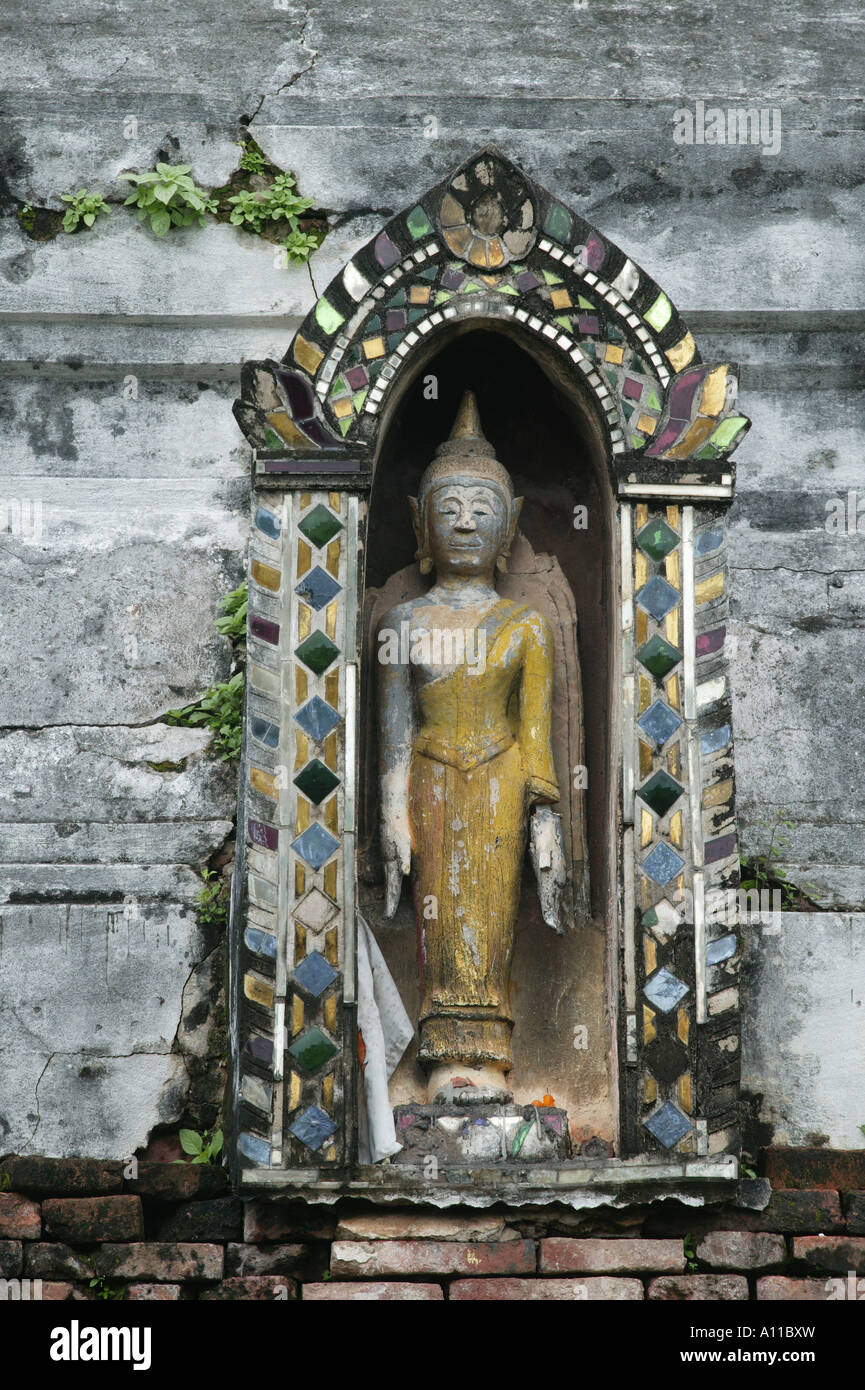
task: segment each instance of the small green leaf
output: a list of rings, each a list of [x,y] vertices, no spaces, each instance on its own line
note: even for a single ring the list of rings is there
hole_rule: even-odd
[[[179,1139],[184,1152],[190,1154],[200,1154],[203,1147],[203,1141],[201,1135],[194,1131],[187,1129],[181,1129],[179,1132]]]

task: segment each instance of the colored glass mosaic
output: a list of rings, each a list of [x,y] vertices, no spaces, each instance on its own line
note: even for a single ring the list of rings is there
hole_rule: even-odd
[[[297,920],[314,931],[319,931],[331,920],[338,910],[335,903],[317,888],[313,888],[294,908],[294,915]]]
[[[271,1161],[271,1146],[268,1141],[247,1132],[242,1132],[239,1136],[239,1147],[241,1154],[259,1165],[269,1166]]]
[[[688,1121],[676,1107],[670,1102],[666,1102],[655,1114],[645,1121],[645,1127],[665,1148],[670,1149],[684,1138],[690,1131],[691,1126]]]
[[[278,850],[278,830],[274,827],[255,819],[248,819],[248,831],[250,839],[254,844],[272,851]]]
[[[328,704],[320,697],[316,695],[295,713],[294,719],[316,744],[322,742],[341,721],[341,716]]]
[[[654,561],[659,562],[665,558],[675,547],[679,542],[679,537],[664,519],[659,518],[649,522],[638,534],[637,541],[641,549]]]
[[[665,1014],[678,1005],[688,992],[688,987],[667,969],[661,969],[656,972],[644,987],[644,993],[654,1007]]]
[[[287,1050],[294,1059],[309,1073],[315,1073],[338,1053],[338,1048],[319,1028],[311,1028],[291,1044]]]
[[[315,1106],[309,1106],[289,1127],[290,1132],[307,1147],[316,1152],[329,1140],[336,1130],[336,1125],[325,1113]]]
[[[659,770],[638,790],[638,796],[662,819],[683,793],[683,787],[664,770]]]
[[[706,950],[706,965],[713,965],[720,964],[734,955],[737,948],[737,937],[733,934],[729,934],[708,944]]]
[[[295,593],[314,609],[318,611],[332,601],[335,596],[341,591],[341,585],[329,574],[319,566],[315,566],[298,583],[295,587]]]
[[[638,650],[637,657],[641,664],[660,680],[666,676],[681,659],[681,653],[663,638],[656,634]]]
[[[277,748],[279,741],[279,726],[260,717],[253,717],[250,724],[250,731],[253,738],[271,748]]]
[[[679,603],[680,595],[661,575],[657,574],[636,594],[637,601],[657,622],[661,622],[664,617]]]
[[[731,856],[736,850],[736,834],[728,834],[713,840],[709,840],[704,847],[704,863],[710,864]]]
[[[730,725],[725,725],[715,730],[709,731],[701,735],[701,752],[702,756],[708,756],[725,748],[730,741],[731,735]]]
[[[689,1059],[687,1050],[678,1039],[665,1034],[650,1041],[645,1051],[645,1061],[655,1079],[668,1085],[676,1081],[680,1075],[688,1069]]]
[[[271,1039],[257,1034],[251,1034],[248,1038],[245,1045],[245,1051],[258,1061],[268,1066],[272,1064],[273,1050],[273,1043]]]
[[[343,529],[342,524],[326,506],[318,504],[299,522],[298,529],[311,543],[320,548],[327,544]]]
[[[323,674],[333,662],[339,654],[339,649],[323,632],[317,631],[312,634],[294,650],[297,657],[317,675]]]
[[[271,959],[276,959],[276,939],[273,934],[253,926],[247,926],[244,935],[245,942],[248,948],[255,953]]]
[[[637,721],[645,733],[660,747],[678,730],[682,722],[680,718],[670,707],[660,700],[656,700]]]
[[[317,759],[313,759],[294,779],[295,784],[311,802],[317,805],[339,785],[339,778],[323,763]]]
[[[723,543],[723,531],[719,528],[712,529],[698,533],[694,541],[695,555],[702,556],[711,553]]]
[[[279,624],[252,614],[249,620],[249,630],[251,635],[272,645],[278,645],[280,628]]]
[[[319,951],[314,951],[307,955],[294,972],[294,981],[307,993],[317,998],[338,978],[338,973]]]
[[[281,533],[281,521],[276,515],[265,508],[258,507],[255,514],[255,524],[260,531],[271,539],[279,540]]]
[[[726,634],[726,627],[722,626],[709,632],[698,635],[696,639],[696,653],[698,657],[716,653],[723,645]]]
[[[648,877],[662,886],[666,884],[684,868],[684,859],[663,842],[657,844],[642,863],[641,867]]]
[[[339,841],[316,821],[292,842],[292,849],[314,870],[320,869],[339,847]]]

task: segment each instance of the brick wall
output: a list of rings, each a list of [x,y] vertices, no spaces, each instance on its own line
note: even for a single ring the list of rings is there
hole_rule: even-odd
[[[123,1163],[88,1159],[8,1158],[0,1161],[0,1179],[12,1189],[0,1193],[0,1278],[41,1279],[43,1299],[88,1300],[111,1293],[129,1300],[492,1300],[823,1300],[850,1271],[865,1276],[865,1153],[775,1148],[762,1155],[764,1178],[743,1184],[737,1203],[696,1209],[673,1202],[579,1213],[559,1207],[440,1212],[429,1207],[386,1211],[347,1200],[334,1207],[278,1201],[242,1201],[230,1193],[225,1171],[202,1165],[140,1163],[136,1181],[123,1179]]]

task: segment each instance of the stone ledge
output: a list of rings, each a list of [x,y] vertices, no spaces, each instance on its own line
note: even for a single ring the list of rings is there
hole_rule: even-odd
[[[499,1278],[456,1280],[450,1286],[448,1298],[452,1301],[636,1301],[645,1299],[642,1282],[635,1278],[590,1277],[585,1279],[553,1278]]]

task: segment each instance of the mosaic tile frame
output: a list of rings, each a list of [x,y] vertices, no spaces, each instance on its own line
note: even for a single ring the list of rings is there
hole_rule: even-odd
[[[466,319],[504,329],[559,356],[576,394],[587,398],[604,431],[616,518],[620,587],[621,788],[618,875],[620,1142],[623,1153],[661,1162],[734,1152],[738,1037],[736,924],[707,922],[706,894],[736,885],[738,869],[725,635],[727,592],[724,515],[734,492],[732,452],[750,426],[736,408],[737,370],[731,363],[703,363],[688,328],[663,290],[628,257],[490,146],[393,220],[351,259],[306,316],[282,361],[246,362],[235,414],[254,450],[254,524],[250,555],[249,674],[241,810],[247,837],[232,912],[232,1030],[236,1164],[244,1184],[344,1180],[354,1171],[354,788],[356,741],[359,555],[380,427],[397,382]],[[497,199],[499,229],[476,215],[480,198]],[[688,894],[674,924],[668,903],[673,887]]]

